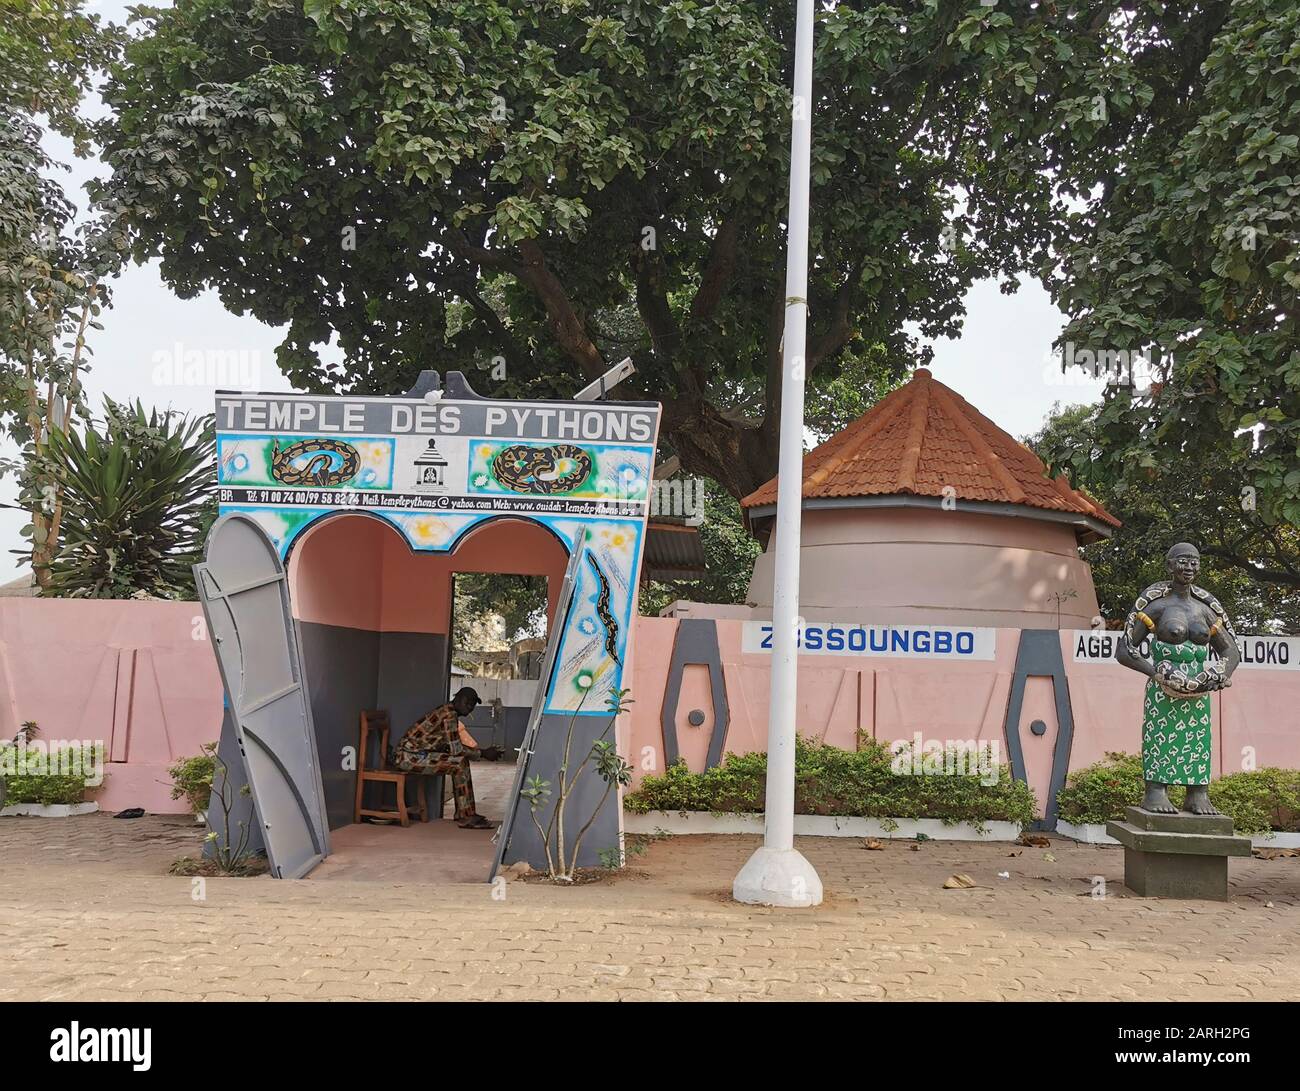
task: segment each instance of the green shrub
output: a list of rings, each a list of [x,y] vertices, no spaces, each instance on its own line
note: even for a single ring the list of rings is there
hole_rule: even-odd
[[[87,777],[95,771],[103,769],[103,745],[59,748],[47,753],[43,749],[19,748],[7,743],[0,745],[0,762],[5,788],[5,806],[23,803],[48,805],[81,803],[87,788]]]
[[[1262,769],[1226,775],[1210,786],[1210,797],[1215,806],[1233,818],[1236,831],[1244,833],[1261,833],[1269,831],[1300,832],[1300,770],[1268,767]]]
[[[1121,753],[1107,753],[1105,760],[1071,773],[1057,795],[1059,819],[1076,824],[1103,823],[1109,820],[1123,818],[1125,807],[1140,804],[1144,791],[1141,761],[1138,756]],[[1171,799],[1181,789],[1171,789]]]
[[[996,783],[984,784],[979,776],[927,774],[916,775],[892,769],[894,755],[884,746],[868,738],[856,752],[798,738],[796,744],[795,781],[795,812],[801,814],[883,818],[934,818],[950,825],[961,822],[1012,821],[1024,827],[1034,820],[1035,798],[1029,786],[1013,780],[1006,766],[998,766]],[[646,777],[636,792],[625,797],[624,804],[630,812],[669,811],[708,811],[718,813],[760,813],[765,807],[766,753],[728,754],[719,767],[692,774],[681,761],[668,768],[663,775]]]
[[[1210,785],[1209,798],[1220,811],[1232,818],[1236,832],[1247,835],[1300,830],[1300,770],[1265,768],[1226,775]],[[1058,795],[1059,817],[1073,824],[1101,823],[1123,818],[1126,807],[1140,804],[1145,787],[1140,758],[1135,755],[1109,752],[1104,760],[1070,774]],[[1178,807],[1185,799],[1185,788],[1171,785],[1168,798]]]
[[[169,768],[168,773],[172,780],[171,799],[187,798],[194,815],[202,815],[208,810],[216,765],[216,742],[202,745],[200,755],[179,760]]]

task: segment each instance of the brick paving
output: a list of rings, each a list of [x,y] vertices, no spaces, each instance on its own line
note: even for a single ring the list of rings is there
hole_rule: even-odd
[[[889,842],[884,851],[866,851],[856,839],[799,839],[827,886],[827,902],[816,910],[770,910],[734,905],[726,897],[735,872],[757,843],[755,837],[678,837],[653,843],[625,876],[569,889],[531,882],[508,882],[499,900],[487,884],[426,885],[394,882],[279,882],[267,878],[190,880],[165,874],[171,860],[198,847],[198,832],[186,820],[154,817],[133,821],[89,816],[65,820],[0,819],[0,999],[717,999],[1295,999],[1300,996],[1300,859],[1233,860],[1231,902],[1221,904],[1141,899],[1122,888],[1122,852],[1055,839],[1049,849],[986,844]],[[977,881],[976,889],[943,890],[943,880],[958,871]],[[1106,879],[1105,898],[1092,897],[1096,875]]]

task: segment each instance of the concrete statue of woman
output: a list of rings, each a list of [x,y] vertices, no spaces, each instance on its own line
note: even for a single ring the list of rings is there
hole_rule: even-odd
[[[1187,785],[1184,810],[1195,815],[1219,815],[1207,796],[1211,777],[1211,692],[1229,686],[1241,654],[1230,621],[1216,599],[1193,582],[1201,567],[1199,551],[1188,543],[1177,543],[1166,553],[1166,565],[1170,578],[1143,590],[1126,621],[1117,656],[1118,662],[1147,676],[1142,735],[1142,761],[1146,790],[1141,808],[1161,815],[1178,813],[1166,794],[1170,784]],[[1149,657],[1140,647],[1150,637]],[[1212,648],[1218,660],[1209,659]]]

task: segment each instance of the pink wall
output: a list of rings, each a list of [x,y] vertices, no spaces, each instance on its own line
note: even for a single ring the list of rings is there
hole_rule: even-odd
[[[102,741],[110,763],[103,787],[88,797],[110,812],[138,805],[156,813],[182,813],[188,809],[184,801],[171,801],[167,767],[179,758],[197,754],[202,744],[218,741],[222,716],[222,687],[200,608],[197,602],[95,601],[23,599],[0,599],[0,737],[11,738],[25,720],[36,720],[42,740]]]
[[[102,740],[111,762],[103,789],[92,795],[108,811],[139,805],[153,813],[182,813],[186,805],[170,799],[167,766],[219,737],[222,711],[221,683],[197,603],[0,599],[0,736],[11,737],[25,719],[38,721],[42,739]],[[899,738],[999,740],[1002,736],[1019,632],[1000,629],[994,661],[948,662],[824,655],[805,657],[800,676],[798,725],[803,733],[840,747],[854,748],[858,730],[886,742]],[[1243,748],[1253,747],[1253,764],[1300,767],[1300,671],[1241,669],[1232,688],[1215,697],[1216,775],[1243,768]],[[1075,724],[1071,769],[1091,764],[1109,750],[1137,751],[1144,681],[1114,663],[1073,663],[1067,634],[1061,636]],[[661,712],[677,621],[642,617],[635,623],[630,686],[634,701],[618,732],[637,779],[663,768]],[[719,642],[732,717],[726,749],[744,753],[766,748],[769,657],[742,652],[740,621],[718,621]],[[1040,800],[1045,798],[1058,731],[1049,683],[1032,678],[1026,688],[1022,733],[1027,775]],[[708,675],[704,668],[689,668],[675,713],[682,753],[693,770],[703,768],[713,718]],[[369,607],[348,592],[337,599],[352,615],[304,594],[305,604],[332,618],[361,617]],[[535,568],[561,565],[563,549],[551,556],[529,549]],[[489,564],[509,543],[496,540],[478,563]],[[686,716],[697,707],[707,714],[702,727],[690,727]],[[1042,737],[1029,734],[1028,723],[1043,718],[1049,729]],[[423,600],[417,600],[416,617],[427,616]]]
[[[1009,761],[1004,729],[1021,631],[999,628],[994,660],[979,662],[821,655],[803,657],[799,674],[797,726],[801,734],[843,748],[856,749],[858,730],[886,744],[921,733],[924,740],[997,740],[1003,761]],[[1216,775],[1243,769],[1243,747],[1252,747],[1255,766],[1300,767],[1300,671],[1245,669],[1236,674],[1233,687],[1215,696]],[[1060,634],[1074,725],[1070,769],[1077,769],[1101,759],[1107,751],[1138,752],[1145,680],[1114,663],[1074,663],[1070,635]],[[677,619],[638,617],[626,741],[636,785],[646,774],[663,772],[663,735],[660,721]],[[743,622],[719,619],[716,624],[731,719],[725,750],[740,753],[766,750],[769,673],[767,655],[742,652]],[[1041,805],[1047,796],[1059,731],[1051,679],[1030,677],[1025,688],[1019,735],[1028,779]],[[703,769],[713,720],[707,671],[688,667],[674,714],[681,753],[692,770]],[[696,708],[706,711],[705,724],[691,727],[687,716]],[[1045,722],[1047,733],[1035,737],[1028,727],[1035,718]]]
[[[0,598],[0,737],[11,739],[25,720],[37,721],[41,739],[103,741],[109,762],[104,786],[88,796],[108,812],[139,806],[151,813],[185,813],[186,802],[171,800],[168,766],[220,737],[224,694],[198,602],[95,601]],[[394,530],[375,519],[339,517],[325,521],[296,547],[289,567],[295,612],[300,619],[381,631],[446,632],[451,571],[508,572],[548,576],[552,614],[567,560],[566,550],[552,534],[535,524],[519,520],[497,520],[468,535],[454,554],[413,554]]]
[[[288,563],[294,614],[299,620],[375,631],[445,633],[449,624],[451,576],[454,571],[548,576],[549,613],[552,617],[567,561],[567,551],[554,535],[536,523],[517,519],[494,519],[467,534],[452,553],[413,552],[394,527],[378,519],[362,515],[333,516],[308,531],[294,546]]]
[[[800,611],[808,620],[867,621],[876,624],[953,624],[1016,627],[1058,627],[1053,592],[1076,592],[1062,606],[1061,627],[1090,628],[1099,609],[1089,566],[1079,558],[1074,527],[1041,519],[978,514],[960,509],[953,511],[927,508],[873,507],[804,510],[801,536]],[[771,610],[775,533],[757,560],[746,601]]]

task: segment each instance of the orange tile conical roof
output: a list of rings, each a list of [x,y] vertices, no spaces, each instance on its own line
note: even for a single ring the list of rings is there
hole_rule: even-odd
[[[1064,475],[1050,479],[1040,459],[922,367],[908,383],[888,395],[862,416],[803,457],[804,500],[885,496],[917,496],[1025,506],[1076,516],[1113,528],[1122,525],[1113,515],[1070,485]],[[772,479],[740,501],[747,510],[776,504],[777,478]]]

